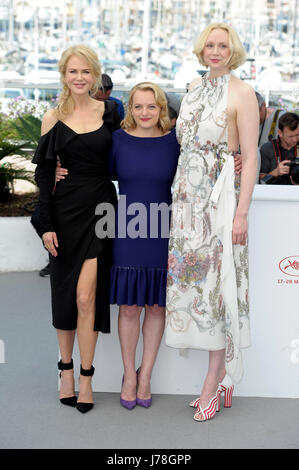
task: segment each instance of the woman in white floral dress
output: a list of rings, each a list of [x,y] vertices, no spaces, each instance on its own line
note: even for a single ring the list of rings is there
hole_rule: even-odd
[[[254,91],[250,86],[236,77],[232,71],[245,61],[245,52],[235,31],[228,24],[211,24],[200,36],[195,46],[195,52],[200,62],[209,68],[208,73],[192,82],[188,93],[183,99],[177,125],[177,137],[182,149],[173,186],[173,210],[169,246],[166,327],[165,336],[167,345],[172,347],[209,350],[209,370],[200,396],[189,405],[196,407],[194,419],[201,421],[212,418],[219,405],[221,392],[225,393],[225,406],[230,407],[234,382],[239,382],[242,376],[241,348],[250,346],[249,309],[248,304],[247,217],[256,175],[256,154],[259,121],[258,106]],[[240,147],[242,158],[242,173],[240,179],[234,176],[234,156]]]

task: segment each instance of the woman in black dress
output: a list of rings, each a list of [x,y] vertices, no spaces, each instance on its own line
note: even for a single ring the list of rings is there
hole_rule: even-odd
[[[40,190],[40,222],[43,242],[50,255],[50,260],[53,325],[57,330],[61,359],[58,364],[61,374],[60,399],[63,404],[74,406],[83,413],[91,409],[93,405],[91,378],[94,372],[93,361],[98,332],[110,333],[109,276],[111,257],[111,240],[96,238],[95,228],[98,218],[95,214],[96,205],[102,202],[115,204],[117,200],[114,186],[109,177],[108,164],[108,156],[111,145],[111,133],[119,127],[119,116],[114,102],[99,102],[90,97],[90,93],[98,87],[101,80],[101,70],[96,53],[86,46],[73,46],[63,52],[59,65],[63,88],[57,108],[47,112],[42,120],[41,138],[33,159],[37,166],[36,175]],[[80,389],[78,400],[75,395],[72,354],[76,330],[81,359],[80,380]],[[57,155],[59,155],[62,166],[68,169],[69,175],[68,179],[59,183],[54,190]]]

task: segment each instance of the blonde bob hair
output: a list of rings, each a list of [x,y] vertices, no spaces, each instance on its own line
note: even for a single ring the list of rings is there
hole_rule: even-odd
[[[96,92],[101,83],[101,76],[102,78],[101,68],[97,54],[92,49],[87,46],[83,45],[75,45],[70,47],[63,52],[58,65],[61,78],[62,86],[62,90],[60,94],[57,108],[55,109],[57,118],[62,119],[67,115],[73,112],[74,108],[74,102],[69,88],[64,81],[65,76],[68,62],[71,57],[76,56],[85,59],[91,68],[94,79],[94,83],[91,89],[91,93]]]
[[[146,91],[152,91],[154,95],[157,106],[160,107],[160,112],[159,119],[157,125],[163,134],[171,129],[171,124],[168,113],[168,109],[167,100],[166,96],[164,92],[160,87],[153,83],[149,82],[143,82],[134,86],[131,90],[129,94],[127,111],[124,119],[121,123],[121,127],[126,130],[134,130],[137,126],[132,114],[132,108],[134,95],[137,90]]]
[[[228,33],[229,48],[231,53],[227,63],[228,68],[231,70],[235,69],[246,61],[246,53],[244,48],[236,31],[229,25],[225,23],[213,23],[206,28],[200,35],[197,40],[193,51],[202,65],[207,66],[203,58],[203,54],[205,45],[207,41],[209,35],[213,30],[218,29],[222,29]]]

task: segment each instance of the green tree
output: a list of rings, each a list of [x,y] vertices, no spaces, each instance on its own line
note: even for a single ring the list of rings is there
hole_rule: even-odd
[[[30,115],[26,115],[13,120],[12,120],[4,127],[1,126],[0,137],[0,202],[8,201],[11,197],[11,194],[13,190],[13,184],[15,180],[24,180],[29,182],[35,184],[34,176],[34,172],[17,167],[14,161],[1,162],[5,157],[12,156],[20,157],[32,160],[32,155],[40,137],[40,133],[41,123],[40,119]]]

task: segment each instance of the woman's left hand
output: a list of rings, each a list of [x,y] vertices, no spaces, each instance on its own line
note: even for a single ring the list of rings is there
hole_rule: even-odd
[[[247,216],[243,215],[238,215],[236,214],[234,218],[232,230],[232,244],[235,244],[246,245],[247,240],[248,228]]]

